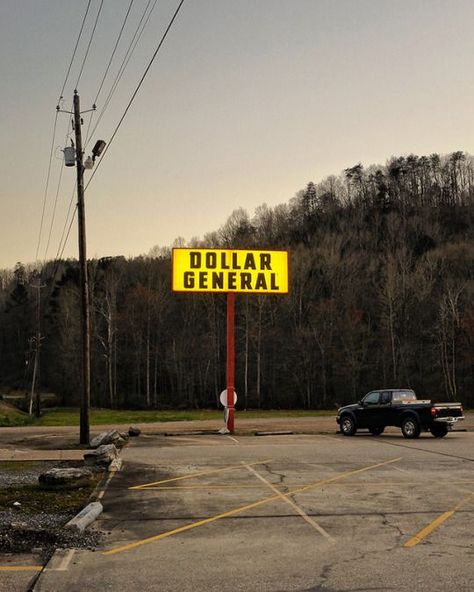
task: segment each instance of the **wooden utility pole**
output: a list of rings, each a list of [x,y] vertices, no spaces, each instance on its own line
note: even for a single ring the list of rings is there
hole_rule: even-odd
[[[36,335],[32,340],[35,344],[34,360],[32,381],[29,405],[29,414],[31,417],[34,411],[36,417],[40,417],[41,410],[40,393],[40,350],[42,337],[41,336],[41,295],[40,290],[46,285],[41,285],[41,278],[39,273],[36,281],[38,282],[32,286],[37,289],[36,310]]]
[[[73,97],[74,115],[74,125],[76,149],[77,189],[77,197],[79,252],[80,278],[81,312],[82,354],[82,391],[80,413],[80,444],[89,445],[90,435],[89,415],[90,401],[90,322],[89,299],[86,247],[85,216],[84,193],[84,173],[82,144],[80,100],[76,89]]]

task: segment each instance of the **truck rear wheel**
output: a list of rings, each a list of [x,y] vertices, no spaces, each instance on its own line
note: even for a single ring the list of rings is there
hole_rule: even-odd
[[[439,424],[441,425],[433,425],[430,429],[431,434],[436,438],[441,438],[447,435],[448,431],[448,429],[447,425]]]
[[[401,430],[404,437],[410,439],[414,439],[419,437],[421,429],[419,423],[416,418],[412,416],[408,416],[403,419],[401,425]]]
[[[355,421],[351,415],[343,415],[340,421],[340,430],[343,435],[348,436],[353,436],[356,432],[356,426]]]

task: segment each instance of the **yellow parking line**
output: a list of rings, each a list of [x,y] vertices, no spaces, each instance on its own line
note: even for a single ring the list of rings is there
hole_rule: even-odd
[[[433,532],[436,528],[442,524],[457,512],[461,508],[469,502],[474,496],[474,491],[473,491],[454,506],[451,510],[447,511],[442,514],[412,537],[404,544],[404,547],[411,548],[417,545]]]
[[[164,539],[173,535],[193,529],[239,513],[280,499],[280,495],[278,494],[260,500],[202,520],[182,526],[178,528],[122,546],[114,548],[104,552],[103,555],[112,555],[133,549],[146,544]],[[352,475],[358,474],[383,466],[400,461],[402,457],[393,459],[358,469],[344,472],[333,477],[315,482],[299,488],[295,489],[283,494],[286,497],[309,490],[309,489],[328,484],[348,477]],[[262,463],[252,463],[256,465]]]
[[[244,463],[243,464],[246,468],[262,482],[278,495],[280,499],[281,499],[289,505],[310,525],[329,541],[333,543],[335,542],[334,538],[326,531],[299,506],[292,500],[283,493],[279,491],[275,485],[266,479],[251,467]]]
[[[256,484],[248,485],[222,484],[223,485],[215,484],[186,485],[166,486],[168,485],[159,486],[154,486],[146,487],[145,490],[156,491],[162,490],[167,491],[181,491],[179,490],[188,491],[197,491],[201,490],[205,491],[212,490],[239,489],[261,489],[263,485],[259,485],[255,483]]]
[[[181,480],[194,478],[200,476],[237,469],[241,469],[243,468],[241,464],[237,464],[221,468],[214,469],[193,473],[192,474],[174,478],[167,479],[131,487],[128,489],[133,490],[145,489],[152,486],[173,482]],[[250,463],[249,467],[250,466],[267,463],[271,461],[271,459],[266,459],[258,462]]]
[[[0,566],[0,571],[39,571],[43,569],[43,566],[39,565],[32,565],[30,566]]]
[[[474,480],[464,481],[451,481],[441,482],[436,479],[431,481],[411,481],[397,482],[389,481],[365,483],[366,482],[356,482],[346,483],[342,482],[336,483],[333,485],[345,487],[362,487],[366,489],[393,487],[407,487],[420,486],[424,487],[431,484],[440,486],[467,485],[472,485]],[[202,483],[198,485],[170,485],[148,486],[143,490],[157,491],[161,490],[168,491],[192,491],[201,490],[205,491],[210,490],[237,489],[256,489],[261,487],[257,483],[251,484],[219,483],[221,484]],[[301,486],[301,484],[293,483],[287,483],[283,485],[278,484],[272,484],[277,488],[283,487],[288,488]]]

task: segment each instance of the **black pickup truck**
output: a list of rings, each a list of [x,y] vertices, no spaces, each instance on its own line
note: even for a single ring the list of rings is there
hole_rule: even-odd
[[[367,429],[374,435],[381,435],[386,426],[393,426],[400,427],[404,438],[417,438],[422,430],[431,432],[434,437],[439,438],[444,437],[456,422],[464,419],[462,403],[433,403],[429,400],[418,400],[414,391],[410,389],[381,389],[367,393],[358,403],[342,407],[338,409],[336,420],[340,427],[341,433],[346,436],[353,436],[358,429]]]

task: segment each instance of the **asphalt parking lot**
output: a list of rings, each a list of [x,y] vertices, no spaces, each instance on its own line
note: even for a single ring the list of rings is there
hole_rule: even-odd
[[[113,589],[176,591],[256,590],[277,592],[292,591],[472,590],[474,586],[474,546],[472,534],[474,523],[474,432],[456,432],[439,441],[426,434],[414,442],[403,439],[396,431],[377,438],[361,434],[349,439],[339,435],[308,435],[260,437],[199,436],[183,435],[172,437],[145,435],[123,451],[125,468],[112,479],[104,499],[105,511],[96,525],[108,533],[103,548],[96,551],[70,551],[54,557],[34,589],[51,592]]]

